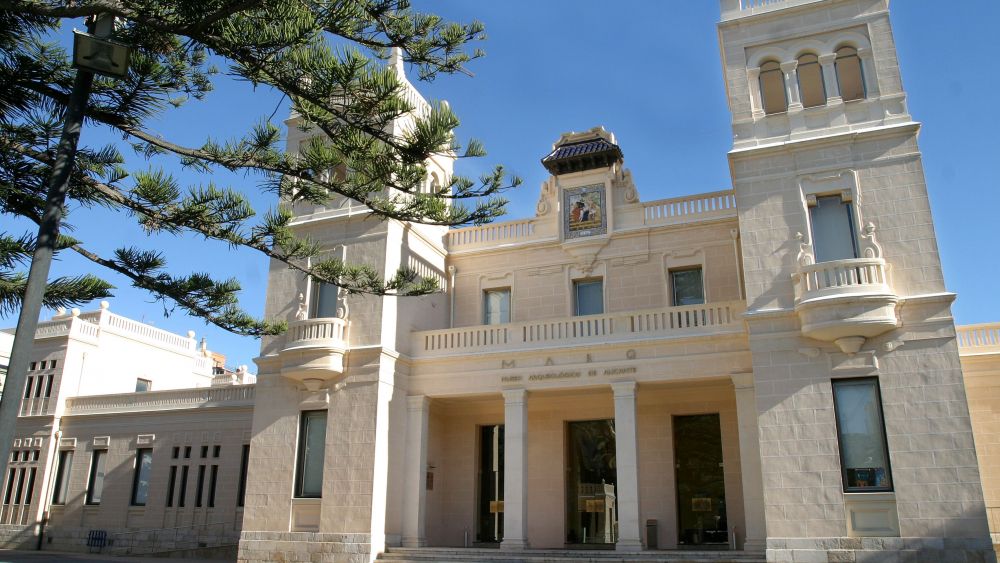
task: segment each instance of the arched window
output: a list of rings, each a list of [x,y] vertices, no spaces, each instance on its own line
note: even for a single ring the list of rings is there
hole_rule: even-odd
[[[761,65],[759,79],[759,83],[761,99],[765,113],[769,114],[785,112],[787,109],[787,101],[785,87],[784,75],[778,62],[774,61],[768,61]]]
[[[862,99],[866,97],[861,61],[855,47],[845,46],[836,50],[836,58],[835,63],[838,82],[842,100],[847,101]]]
[[[802,104],[805,108],[824,105],[826,102],[826,95],[821,66],[815,54],[808,53],[802,55],[798,58],[797,75]]]

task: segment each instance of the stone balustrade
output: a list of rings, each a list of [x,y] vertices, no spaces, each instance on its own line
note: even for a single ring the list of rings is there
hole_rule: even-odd
[[[958,344],[960,351],[963,355],[976,354],[985,354],[1000,353],[1000,323],[984,323],[956,327]]]
[[[816,2],[822,0],[721,0],[721,13],[723,21],[777,10],[809,3]]]
[[[718,218],[735,218],[737,214],[735,194],[732,190],[727,190],[653,201],[643,204],[645,225],[654,226],[680,224],[708,220]]]
[[[313,390],[317,389],[333,380],[341,378],[343,374],[343,361],[348,345],[348,322],[341,318],[316,318],[290,322],[285,338],[285,343],[280,352],[281,375],[300,383]]]
[[[796,301],[805,301],[839,295],[866,293],[891,293],[885,260],[879,258],[858,258],[852,259],[822,262],[800,267],[798,272],[793,277]]]
[[[347,322],[343,319],[339,318],[318,318],[290,322],[288,330],[284,350],[306,347],[318,344],[326,344],[331,341],[343,344],[345,339]]]
[[[66,401],[65,415],[82,415],[173,410],[218,407],[252,406],[255,398],[255,385],[238,385],[237,386],[213,387],[115,394],[70,397]]]
[[[899,322],[896,310],[899,300],[890,283],[888,266],[883,258],[857,258],[800,265],[792,277],[795,299],[795,309],[800,319],[802,332],[806,337],[835,343],[845,353],[852,354],[857,353],[867,339],[883,334],[897,327]]]
[[[737,215],[735,194],[731,189],[713,192],[659,200],[642,203],[642,215],[639,223],[628,224],[625,228],[671,226],[727,218],[735,219]],[[446,236],[446,242],[449,252],[473,251],[556,239],[554,232],[545,229],[541,219],[532,218],[450,230]]]
[[[741,315],[745,310],[745,303],[741,301],[726,302],[657,309],[495,325],[485,325],[416,332],[412,333],[411,352],[415,358],[476,354],[487,352],[507,352],[547,347],[634,340],[637,336],[660,337],[664,338],[694,336],[744,331]]]

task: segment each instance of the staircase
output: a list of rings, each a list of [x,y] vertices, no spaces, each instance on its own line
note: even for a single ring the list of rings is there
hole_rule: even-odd
[[[607,550],[579,550],[537,549],[515,552],[484,548],[415,548],[387,547],[385,552],[378,556],[378,561],[401,563],[435,562],[440,563],[762,563],[766,560],[762,552],[724,551],[700,551],[688,550],[666,551],[647,551],[636,553],[624,553]]]

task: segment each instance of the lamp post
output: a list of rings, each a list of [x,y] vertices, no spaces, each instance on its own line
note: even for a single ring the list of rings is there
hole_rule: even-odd
[[[114,30],[115,17],[102,15],[87,19],[88,33],[74,31],[74,62],[77,72],[66,107],[64,126],[48,183],[48,190],[18,321],[5,385],[7,392],[0,397],[0,459],[7,459],[12,441],[35,334],[60,226],[86,107],[90,94],[95,73],[121,78],[127,71],[129,47],[108,39]]]

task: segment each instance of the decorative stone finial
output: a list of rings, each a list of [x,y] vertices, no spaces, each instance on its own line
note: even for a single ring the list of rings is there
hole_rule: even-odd
[[[308,313],[303,293],[299,293],[298,297],[299,301],[297,310],[295,314],[295,318],[300,321],[308,319]]]
[[[73,308],[71,311],[71,313],[73,317],[77,317],[79,316],[81,312],[79,308]]]
[[[105,300],[104,300],[100,302],[100,309],[104,310],[108,310],[110,306],[109,302]]]
[[[187,331],[187,337],[190,339],[194,339],[196,335],[195,331],[192,330],[188,330],[190,331]]]

